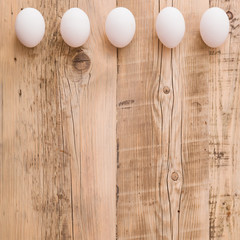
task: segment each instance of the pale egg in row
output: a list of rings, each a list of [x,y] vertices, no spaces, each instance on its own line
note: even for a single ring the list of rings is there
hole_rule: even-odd
[[[121,7],[117,7],[108,14],[105,24],[105,31],[108,39],[116,48],[122,48],[128,45],[132,40],[134,36],[136,28],[136,24],[134,16],[128,8]],[[184,36],[185,32],[185,21],[183,15],[177,8],[171,7],[165,7],[158,15],[156,21],[156,32],[159,39],[167,48],[174,48],[180,43]],[[72,47],[80,47],[88,40],[91,30],[89,18],[85,12],[78,8],[71,8],[65,12],[61,20],[60,32],[65,43]],[[207,9],[200,20],[200,33],[203,40],[209,47],[215,48],[221,46],[227,38],[229,31],[229,20],[225,11],[217,7]],[[34,47],[40,43],[44,36],[45,30],[45,22],[41,13],[37,10],[33,8],[24,8],[17,16],[15,24],[15,28],[16,34],[20,42],[27,47]]]

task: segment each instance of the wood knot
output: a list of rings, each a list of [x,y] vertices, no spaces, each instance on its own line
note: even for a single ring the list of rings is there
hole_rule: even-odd
[[[226,13],[230,21],[231,20],[233,19],[233,13],[231,11],[227,11]]]
[[[177,172],[173,172],[171,175],[171,179],[174,181],[177,181],[179,178],[179,176]]]
[[[163,92],[166,94],[169,94],[170,92],[170,88],[166,86],[163,88]]]
[[[89,57],[82,51],[80,52],[78,52],[74,57],[72,62],[73,66],[76,70],[82,72],[80,73],[84,73],[88,71],[90,67],[91,63],[91,61]]]

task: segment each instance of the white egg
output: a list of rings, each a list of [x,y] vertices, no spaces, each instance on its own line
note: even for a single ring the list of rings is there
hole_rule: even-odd
[[[209,47],[215,48],[221,46],[225,41],[229,33],[229,19],[225,11],[220,8],[216,7],[214,7],[207,10],[206,10],[201,19],[200,26],[200,33],[203,40]]]
[[[27,47],[31,47],[30,48],[34,47],[40,43],[40,42],[43,38],[45,31],[45,23],[44,19],[42,15],[37,9],[31,8],[26,8],[21,11],[20,12],[17,16],[15,24],[15,29],[17,37],[21,43]]]
[[[181,41],[184,35],[185,31],[185,21],[183,16],[181,12],[177,9],[173,7],[167,7],[160,11],[160,12],[157,17],[156,24],[156,31],[159,39],[165,46],[169,48],[173,48],[177,46]]]
[[[118,48],[122,48],[128,45],[132,40],[134,36],[136,28],[136,25],[134,16],[131,12],[131,11],[126,8],[122,7],[120,7],[113,9],[108,15],[105,24],[105,26],[106,34],[109,40],[112,44],[113,45]]]
[[[90,34],[90,22],[88,17],[86,13],[82,10],[78,8],[71,8],[65,12],[62,18],[61,23],[60,30],[62,37],[66,44],[67,44],[72,47],[79,47],[83,45],[88,39]]]

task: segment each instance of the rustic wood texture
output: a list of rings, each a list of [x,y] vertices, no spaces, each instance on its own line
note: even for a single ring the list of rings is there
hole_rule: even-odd
[[[208,215],[208,131],[207,127],[208,109],[208,63],[206,59],[208,52],[199,35],[199,24],[201,15],[208,6],[208,2],[188,1],[149,1],[127,1],[121,0],[118,5],[127,7],[133,11],[136,17],[138,29],[135,39],[128,49],[118,50],[118,80],[117,84],[118,124],[117,130],[118,144],[118,174],[117,178],[118,190],[117,221],[117,234],[119,239],[207,239],[209,235]],[[154,29],[155,20],[159,10],[167,6],[173,6],[179,8],[185,16],[187,32],[183,41],[180,46],[173,50],[165,48],[158,41]]]
[[[116,6],[115,0],[95,1],[18,1],[12,0],[1,5],[1,31],[5,36],[1,40],[1,136],[1,146],[2,150],[1,167],[0,239],[10,240],[57,239],[114,239],[116,226],[116,130],[116,89],[117,67],[116,49],[111,46],[104,35],[104,22],[109,11]],[[59,32],[59,26],[62,14],[69,8],[79,6],[88,13],[92,26],[91,36],[82,49],[71,49],[63,41]],[[46,21],[46,34],[40,45],[33,49],[24,48],[17,40],[14,31],[14,24],[16,16],[20,9],[29,6],[35,7],[41,11]]]
[[[217,5],[225,10],[229,16],[231,28],[231,32],[227,41],[222,47],[210,54],[209,85],[210,86],[209,93],[210,105],[209,124],[210,136],[209,134],[210,168],[210,197],[210,235],[211,239],[223,240],[228,239],[239,239],[240,233],[240,184],[239,180],[240,172],[240,102],[239,69],[239,56],[240,50],[239,31],[240,1],[215,1],[210,1],[211,6]]]
[[[173,0],[82,0],[62,1],[10,0],[2,3],[0,11],[0,221],[0,240],[13,240],[67,239],[76,240],[193,240],[238,240],[240,233],[240,91],[239,66],[240,40],[239,28],[240,2],[236,0],[221,1],[217,0]],[[108,12],[116,6],[128,7],[133,13],[137,24],[135,37],[128,47],[116,50],[107,40],[104,31],[104,24]],[[14,24],[17,13],[23,8],[31,6],[41,10],[46,22],[46,34],[40,45],[33,49],[26,48],[19,43],[14,32]],[[91,21],[91,35],[87,43],[81,48],[74,49],[67,46],[60,37],[59,30],[61,16],[69,7],[79,7],[86,11]],[[175,6],[183,13],[186,23],[186,33],[180,45],[172,50],[165,48],[158,40],[155,30],[155,20],[158,12],[166,6]],[[227,12],[231,24],[229,37],[224,45],[217,49],[208,48],[201,39],[199,32],[200,17],[211,6],[219,6]]]

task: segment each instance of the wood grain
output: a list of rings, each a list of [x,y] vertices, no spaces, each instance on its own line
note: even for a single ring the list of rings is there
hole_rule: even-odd
[[[137,36],[129,48],[118,51],[118,83],[117,87],[118,119],[117,135],[118,139],[118,171],[117,182],[119,190],[119,194],[117,209],[118,239],[207,239],[209,235],[208,214],[207,208],[208,202],[208,134],[207,130],[208,96],[207,80],[208,64],[206,60],[207,50],[199,37],[198,31],[201,14],[208,6],[208,2],[192,1],[188,3],[181,1],[154,1],[150,4],[143,1],[138,1],[138,8],[133,7],[137,5],[134,1],[118,1],[121,6],[127,7],[134,12],[138,25]],[[167,6],[174,6],[180,9],[186,18],[187,26],[186,36],[180,46],[173,50],[165,48],[158,41],[154,29],[155,20],[159,10]],[[146,25],[152,26],[146,31]]]
[[[3,5],[1,12],[1,28],[5,36],[1,41],[1,146],[2,150],[1,169],[0,239],[10,240],[56,239],[115,239],[116,177],[116,131],[115,127],[116,119],[116,78],[117,74],[116,51],[108,42],[104,34],[104,23],[107,13],[116,5],[115,1],[108,0],[103,2],[99,1],[34,1],[10,1]],[[69,8],[79,6],[88,13],[92,26],[91,36],[84,48],[74,49],[69,48],[63,41],[59,33],[59,26],[62,14]],[[16,39],[14,31],[14,24],[15,18],[20,9],[29,6],[35,7],[42,12],[46,22],[46,34],[40,45],[33,49],[28,49],[22,46]]]
[[[239,44],[239,27],[240,5],[239,1],[210,1],[210,6],[218,6],[224,9],[228,14],[230,21],[230,34],[224,45],[216,51],[211,52],[210,59],[211,66],[209,74],[210,78],[209,84],[210,88],[210,113],[209,117],[210,135],[210,145],[209,149],[210,153],[210,199],[210,239],[216,239],[220,240],[231,239],[239,239],[240,230],[239,226],[240,222],[240,187],[239,183],[240,165],[239,143],[240,137],[239,125],[240,113],[239,102],[240,104],[239,73],[239,53],[240,49]]]
[[[0,225],[0,240],[79,240],[207,240],[238,240],[240,233],[240,186],[239,182],[240,166],[240,101],[239,66],[240,40],[239,27],[240,5],[238,0],[217,1],[219,0],[189,0],[81,0],[63,1],[9,0],[1,4],[0,15]],[[116,6],[127,7],[134,13],[137,27],[134,38],[130,45],[122,49],[115,49],[108,41],[104,32],[104,23],[108,12]],[[46,34],[40,45],[33,49],[24,48],[15,37],[14,24],[17,13],[24,7],[35,7],[42,12],[46,22]],[[88,14],[91,24],[91,36],[82,48],[72,49],[64,43],[59,33],[59,25],[63,12],[72,7],[80,7]],[[180,45],[172,50],[165,48],[158,40],[155,30],[155,20],[159,11],[167,6],[175,6],[183,13],[186,23],[186,33]],[[201,39],[199,32],[200,19],[204,11],[213,6],[219,6],[227,12],[230,20],[230,34],[224,45],[216,49],[208,48]]]
[[[131,0],[118,0],[118,6],[126,7],[132,11],[136,19],[137,30],[132,43],[126,48],[118,50],[118,69],[117,92],[117,132],[118,154],[118,163],[117,180],[118,190],[117,213],[117,239],[153,239],[161,237],[161,208],[158,209],[157,200],[159,193],[159,189],[157,181],[157,173],[160,144],[159,127],[155,122],[154,117],[159,117],[153,115],[154,101],[158,101],[157,97],[159,89],[158,82],[160,68],[158,54],[159,44],[155,35],[154,26],[155,18],[159,10],[159,5],[158,1]]]
[[[179,235],[177,239],[209,239],[209,217],[208,213],[209,193],[208,189],[209,179],[208,144],[208,75],[209,69],[208,52],[208,48],[201,39],[199,32],[200,19],[203,13],[208,7],[208,1],[191,1],[191,4],[187,4],[182,1],[178,1],[176,6],[183,12],[186,20],[186,27],[187,31],[182,45],[180,45],[180,51],[177,55],[176,60],[180,74],[176,72],[176,76],[180,75],[182,90],[182,153],[182,177],[183,179],[181,197],[179,205],[180,214],[179,217]]]

